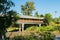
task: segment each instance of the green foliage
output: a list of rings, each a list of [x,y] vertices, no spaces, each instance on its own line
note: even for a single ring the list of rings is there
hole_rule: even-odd
[[[60,22],[60,17],[58,18],[54,18],[53,21],[54,22],[57,24],[59,24]]]
[[[19,28],[15,27],[8,27],[10,28],[6,28],[7,32],[11,32],[15,30],[19,30]]]
[[[22,36],[21,34],[20,36],[13,38],[16,40],[38,40],[37,35],[36,37],[34,33],[29,34],[31,35],[26,35]]]
[[[56,26],[56,28],[55,29],[59,31],[60,31],[60,26]]]
[[[0,13],[3,12],[1,13],[5,13],[9,10],[7,9],[11,9],[9,8],[15,5],[14,4],[11,0],[0,0]]]
[[[6,14],[8,11],[8,9],[11,9],[9,8],[15,4],[11,1],[7,0],[0,0],[0,13],[2,13],[2,15],[0,15],[0,30],[5,30],[7,26],[6,24],[7,24],[9,18],[8,17]]]
[[[21,10],[24,16],[25,15],[30,15],[31,17],[32,12],[35,8],[34,7],[34,3],[32,2],[26,2],[26,4],[25,5],[21,5]]]
[[[41,35],[40,40],[54,40],[55,36],[56,35],[54,35],[49,32],[43,32],[39,35]]]
[[[15,12],[14,14],[14,11],[12,12],[13,11],[9,11],[8,13],[2,16],[0,16],[0,34],[6,35],[3,33],[7,32],[6,28],[7,28],[12,24],[14,24],[17,19],[15,18],[17,17]],[[13,17],[12,18],[12,16],[13,16]]]
[[[10,0],[0,0],[0,33],[1,37],[0,38],[5,40],[6,35],[5,37],[6,29],[9,25],[10,27],[11,22],[10,20],[9,22],[10,18],[9,19],[7,13],[10,8],[10,7],[14,6],[14,3]],[[4,38],[1,38],[3,34]]]
[[[12,10],[10,11],[9,11],[7,15],[10,17],[12,17],[12,21],[13,20],[15,21],[19,19],[19,16],[17,15],[18,13]]]
[[[34,16],[39,17],[39,15],[37,11]]]
[[[12,1],[9,1],[9,0],[0,0],[0,13],[2,13],[2,15],[0,15],[0,30],[4,31],[3,30],[6,30],[6,28],[11,22],[10,23],[8,22],[9,20],[8,20],[9,19],[7,13],[9,8],[10,9],[10,7],[14,5],[14,3]],[[8,22],[8,23],[7,22]],[[9,24],[8,24],[9,23]],[[8,24],[8,25],[7,24]]]
[[[39,27],[35,26],[33,26],[28,28],[25,30],[34,31],[52,31],[56,30],[56,29],[55,25],[54,27],[50,26],[43,26]]]
[[[17,13],[14,11],[9,11],[6,15],[2,16],[0,16],[0,25],[1,23],[0,27],[1,25],[0,30],[6,30],[6,28],[10,26],[10,25],[15,23],[18,18]]]
[[[37,26],[33,26],[26,29],[28,32],[28,30],[31,31],[38,30],[38,27]]]
[[[33,15],[36,17],[40,17],[38,18],[43,17],[45,16],[41,14],[40,13],[40,16],[38,12],[37,12]]]
[[[54,40],[55,36],[53,35],[49,32],[42,32],[38,35],[37,35],[33,33],[32,33],[29,35],[25,35],[23,36],[21,35],[14,38],[16,40]]]
[[[54,29],[54,27],[50,26],[46,26],[48,27],[41,27],[40,30],[43,31],[53,31]]]
[[[46,13],[48,14],[45,14],[45,21],[48,25],[52,20],[52,15],[50,13]]]
[[[40,17],[44,17],[44,15],[42,14],[40,14]]]

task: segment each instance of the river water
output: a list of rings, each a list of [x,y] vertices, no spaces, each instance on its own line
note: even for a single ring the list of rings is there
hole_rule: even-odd
[[[55,40],[60,40],[60,37],[56,37]]]
[[[55,40],[60,40],[60,35],[56,35],[56,36]]]

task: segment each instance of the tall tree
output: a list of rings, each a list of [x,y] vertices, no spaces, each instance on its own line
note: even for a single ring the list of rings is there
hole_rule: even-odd
[[[7,26],[7,23],[5,23],[9,21],[6,19],[8,19],[7,15],[8,17],[7,13],[10,8],[10,7],[14,6],[14,3],[10,0],[0,0],[0,13],[2,13],[2,15],[0,15],[0,35],[2,40],[5,40],[5,34]]]
[[[45,14],[45,21],[49,26],[49,24],[52,20],[52,15],[50,13],[46,13],[48,14]]]
[[[11,9],[9,8],[15,5],[14,4],[11,0],[0,0],[0,13],[3,12],[1,13],[5,13],[9,10],[7,9]]]
[[[18,14],[17,16],[18,13],[12,10],[10,11],[9,11],[7,15],[8,15],[9,20],[11,24],[13,24],[17,21],[16,20],[20,19],[19,18]]]
[[[21,10],[24,16],[25,15],[32,15],[32,11],[35,10],[34,5],[34,3],[32,2],[26,2],[26,4],[25,5],[21,5]]]

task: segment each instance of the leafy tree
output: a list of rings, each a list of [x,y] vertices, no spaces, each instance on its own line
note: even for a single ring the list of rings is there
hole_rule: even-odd
[[[52,20],[52,15],[50,13],[46,13],[48,14],[45,14],[45,21],[49,26],[49,24]]]
[[[35,10],[34,5],[34,3],[32,2],[26,2],[26,4],[25,5],[21,5],[21,10],[24,16],[25,15],[31,15],[33,10]]]
[[[5,40],[6,35],[5,37],[6,30],[7,26],[8,28],[7,21],[10,26],[9,22],[8,18],[9,20],[7,13],[9,11],[10,7],[14,6],[14,3],[10,0],[0,0],[0,14],[1,12],[0,17],[0,34],[1,38],[0,36],[1,39],[0,40],[3,39],[1,40]],[[11,22],[10,21],[10,23],[11,23]]]
[[[10,11],[9,11],[7,15],[8,15],[9,21],[9,23],[10,21],[12,25],[13,24],[14,25],[17,19],[18,21],[19,17],[17,14],[18,14],[18,13],[12,10]]]
[[[54,18],[53,21],[57,24],[59,24],[60,22],[60,17],[58,18]]]
[[[11,0],[0,0],[0,13],[5,13],[9,10],[7,9],[11,9],[9,8],[15,5],[14,4]]]
[[[39,17],[39,15],[37,11],[34,16]]]
[[[40,14],[40,17],[44,17],[44,15],[42,14]]]
[[[6,28],[8,28],[11,24],[13,26],[15,23],[18,18],[19,20],[19,17],[15,11],[9,11],[8,14],[7,13],[4,17],[3,15],[4,18],[1,17],[0,20],[1,18],[0,22],[1,26],[0,28],[1,32],[4,32],[2,33],[6,32]],[[3,22],[3,23],[2,24],[2,22]]]
[[[37,12],[33,15],[36,17],[44,17],[44,15],[40,14]]]

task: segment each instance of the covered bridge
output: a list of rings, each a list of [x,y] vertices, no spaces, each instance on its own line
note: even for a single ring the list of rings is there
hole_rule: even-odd
[[[44,23],[44,18],[40,18],[31,16],[20,16],[20,18],[21,19],[17,20],[17,24],[19,24],[20,29],[21,27],[20,31],[22,28],[22,32],[26,27],[33,26],[35,26],[33,25],[38,26],[42,26],[40,25]]]

